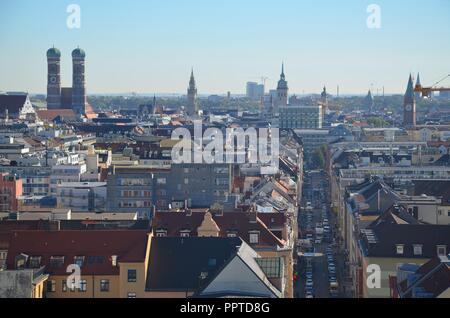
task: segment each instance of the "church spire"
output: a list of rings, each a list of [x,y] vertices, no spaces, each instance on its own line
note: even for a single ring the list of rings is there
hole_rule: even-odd
[[[420,73],[418,73],[416,82],[416,86],[421,86],[420,75]]]
[[[415,98],[414,91],[414,85],[413,81],[412,74],[410,74],[409,78],[406,92],[404,97],[405,101],[405,102],[409,103],[413,102]]]
[[[191,88],[195,88],[196,85],[195,80],[193,69],[192,67],[191,72],[189,86]]]

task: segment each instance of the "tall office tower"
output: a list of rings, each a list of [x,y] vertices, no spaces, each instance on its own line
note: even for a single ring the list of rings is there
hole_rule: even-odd
[[[195,80],[193,70],[191,70],[191,75],[187,92],[187,100],[188,98],[187,111],[188,115],[193,115],[197,113],[198,112],[197,93],[196,83]]]
[[[404,110],[403,123],[404,127],[415,127],[416,125],[416,102],[414,92],[414,86],[412,76],[410,73],[407,89],[404,98],[404,107],[403,112]]]
[[[374,100],[371,92],[369,89],[367,96],[366,96],[364,101],[364,105],[368,112],[371,113],[373,112],[374,104]]]
[[[278,81],[277,90],[277,96],[276,105],[275,105],[278,111],[278,107],[288,105],[288,84],[286,80],[285,81],[284,66],[284,62],[282,65],[282,69],[280,77],[280,80]]]
[[[246,97],[250,98],[252,100],[257,101],[259,100],[264,96],[265,90],[264,84],[259,84],[255,82],[247,82],[246,87]]]
[[[86,97],[85,76],[85,53],[82,49],[78,48],[72,51],[73,71],[72,97],[72,108],[76,114],[85,114],[87,101]]]
[[[56,109],[60,108],[61,102],[61,89],[60,66],[60,62],[61,52],[54,47],[47,51],[48,72],[47,87],[47,109]]]

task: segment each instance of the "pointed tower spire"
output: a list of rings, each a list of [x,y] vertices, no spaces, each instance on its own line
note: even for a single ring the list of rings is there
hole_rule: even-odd
[[[153,112],[152,112],[154,116],[156,113],[156,106],[157,108],[156,103],[156,94],[154,94],[153,101]]]
[[[195,80],[193,69],[192,67],[191,72],[189,84],[189,87],[193,89],[194,89],[196,85]]]
[[[187,112],[189,115],[193,115],[197,113],[198,109],[197,96],[197,91],[196,84],[194,76],[193,67],[191,70],[191,75],[187,92],[188,101]]]
[[[403,125],[406,127],[412,127],[416,126],[416,101],[414,89],[413,79],[411,74],[410,73],[407,89],[404,98],[404,104]]]
[[[415,96],[414,93],[414,86],[412,74],[410,74],[409,78],[406,92],[404,98],[405,98],[405,102],[410,102],[414,101]]]

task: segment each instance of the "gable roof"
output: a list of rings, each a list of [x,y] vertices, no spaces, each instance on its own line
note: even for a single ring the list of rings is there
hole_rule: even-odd
[[[284,226],[287,217],[280,213],[257,213],[255,221],[255,213],[251,212],[223,212],[223,214],[213,214],[213,219],[220,230],[219,237],[227,237],[228,232],[236,232],[242,239],[248,243],[250,242],[250,236],[249,232],[254,231],[259,231],[259,242],[258,246],[264,246],[271,247],[276,246],[283,247],[287,244],[272,233],[262,219],[263,217],[268,223],[270,220],[270,226],[273,227],[278,223],[278,228]],[[184,212],[157,212],[152,220],[152,226],[154,230],[162,229],[167,231],[167,236],[174,237],[180,236],[180,231],[189,230],[191,236],[198,236],[197,231],[204,219],[206,212],[193,212],[189,214]]]
[[[419,195],[425,194],[429,196],[442,197],[444,204],[450,204],[450,181],[432,180],[414,180],[414,195],[421,196]]]
[[[439,258],[435,257],[420,267],[419,268],[412,277],[400,283],[398,286],[400,290],[401,297],[406,298],[414,297],[417,292],[434,297],[438,297],[443,292],[450,288],[450,262],[448,257],[444,256]]]
[[[26,94],[0,94],[0,113],[5,113],[7,108],[9,114],[18,114],[25,103],[28,95]]]
[[[207,279],[216,275],[219,270],[236,254],[237,250],[243,242],[238,238],[191,237],[187,238],[175,237],[154,237],[152,241],[147,272],[146,291],[164,291],[164,290],[193,292],[200,288],[203,283],[200,277],[201,273],[207,273]]]
[[[58,117],[64,120],[64,119],[73,120],[77,119],[76,115],[72,109],[49,109],[47,110],[37,110],[37,115],[41,120],[50,122],[55,120]]]
[[[41,264],[46,266],[46,272],[55,275],[66,275],[66,269],[68,265],[74,263],[74,256],[85,256],[85,261],[82,270],[84,275],[119,275],[119,267],[112,265],[111,258],[114,254],[118,256],[118,262],[144,262],[146,254],[147,240],[148,236],[146,230],[104,231],[16,231],[12,233],[10,243],[7,259],[7,269],[15,269],[15,258],[22,253],[31,256],[41,256]],[[51,256],[64,256],[64,262],[63,267],[55,268],[50,267],[50,260]]]
[[[217,273],[216,277],[212,277],[196,295],[202,297],[211,297],[244,296],[265,297],[276,298],[282,296],[281,292],[275,287],[272,284],[256,260],[260,256],[250,247],[244,241],[237,251],[236,256],[232,259]],[[233,263],[235,261],[240,261],[242,279],[236,277],[236,269],[239,269],[239,264]],[[216,279],[218,282],[217,286],[215,283]]]
[[[395,220],[384,219],[373,222],[368,229],[362,230],[360,243],[364,255],[374,257],[392,257],[415,258],[431,258],[437,256],[437,245],[443,245],[450,248],[450,225],[407,224],[398,224]],[[414,245],[422,245],[422,255],[414,255]],[[396,246],[399,244],[404,245],[403,254],[398,255]]]

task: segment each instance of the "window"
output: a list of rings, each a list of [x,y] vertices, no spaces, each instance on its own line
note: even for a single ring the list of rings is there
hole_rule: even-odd
[[[281,258],[259,258],[255,259],[258,264],[264,272],[268,278],[279,278],[283,276],[283,269],[284,263],[283,258],[279,257]]]
[[[397,243],[396,248],[397,255],[403,255],[404,253],[404,245],[402,244],[398,244]]]
[[[445,245],[438,245],[437,248],[437,255],[440,256],[447,256],[446,247]]]
[[[156,237],[166,237],[167,235],[167,231],[165,230],[157,230],[156,233]]]
[[[257,232],[250,232],[249,236],[250,242],[250,244],[258,244],[259,242],[259,233]]]
[[[55,292],[56,290],[56,281],[52,280],[50,280],[46,282],[46,292]]]
[[[128,294],[128,298],[136,298],[136,293],[129,292]]]
[[[59,268],[63,267],[64,263],[64,256],[51,256],[50,259],[50,267],[55,268]]]
[[[128,272],[128,282],[136,282],[137,280],[137,271],[133,269],[129,269]]]
[[[76,288],[75,279],[72,279],[74,280],[67,282],[68,281],[64,281],[64,282],[66,286],[66,290],[63,291],[66,291],[67,289],[71,291],[71,292],[75,292]]]
[[[81,292],[86,292],[87,288],[87,281],[85,280],[80,280],[79,285],[78,291],[79,290]]]
[[[180,232],[180,236],[183,237],[189,237],[190,235],[190,231],[188,230],[184,230]]]
[[[66,280],[62,280],[62,291],[65,292],[67,291],[67,285]]]
[[[184,178],[184,184],[187,185],[189,184],[189,178]]]
[[[39,256],[31,256],[29,262],[29,267],[32,268],[39,268],[40,266],[41,261],[41,257]]]
[[[103,292],[109,292],[110,285],[109,284],[109,280],[105,279],[102,279],[100,282],[100,291]]]
[[[422,245],[413,245],[414,253],[415,256],[419,256],[422,255]]]
[[[157,178],[157,184],[166,184],[166,178]]]
[[[83,256],[75,256],[74,259],[74,264],[79,265],[77,266],[82,267],[84,263],[85,257]]]
[[[228,238],[232,238],[237,237],[237,233],[235,232],[228,232],[227,235]]]
[[[26,258],[20,257],[16,260],[16,269],[21,269],[25,267],[26,263]]]

